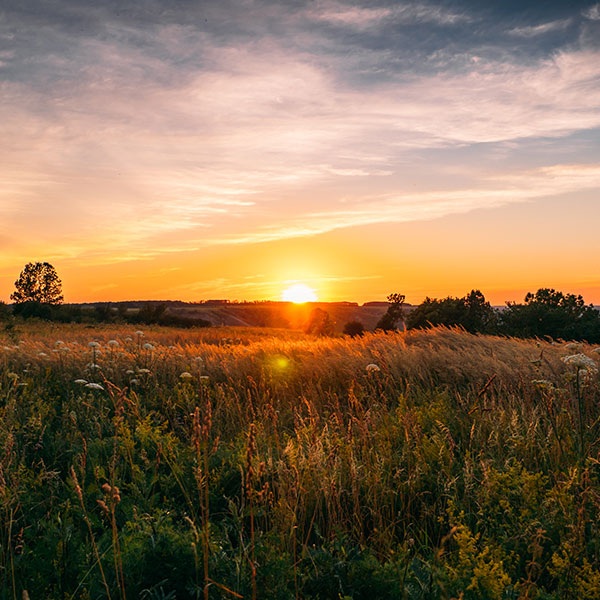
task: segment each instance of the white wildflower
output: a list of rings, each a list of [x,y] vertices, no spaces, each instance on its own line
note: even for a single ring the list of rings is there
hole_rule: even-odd
[[[130,384],[133,385],[138,385],[140,383],[139,380],[134,378],[135,379],[131,379]]]
[[[144,332],[140,331],[136,331],[135,334],[136,335],[140,337],[143,337],[144,336]]]
[[[88,343],[88,346],[91,348],[100,348],[100,344],[99,343],[95,341],[92,341]]]
[[[199,376],[199,379],[200,383],[207,384],[209,381],[209,377],[205,375],[201,376]]]
[[[125,339],[126,342],[131,342],[133,341],[131,337],[129,336],[128,335]]]
[[[125,371],[125,374],[128,375],[133,375],[134,373],[135,372],[131,369],[129,369]]]
[[[55,342],[55,346],[58,347],[65,345],[63,344],[65,343],[61,340],[58,340]]]
[[[108,341],[107,344],[110,347],[115,347],[119,346],[119,342],[117,340],[113,339],[112,339]]]
[[[38,355],[36,355],[40,358],[47,358],[50,356],[47,353],[43,352],[38,352]]]
[[[74,379],[74,383],[81,385],[86,385],[88,382],[84,379],[76,379],[75,381]]]
[[[584,354],[580,353],[573,355],[567,356],[562,358],[562,361],[566,364],[571,365],[575,367],[579,370],[583,370],[588,371],[594,373],[598,373],[598,368],[594,360]]]
[[[375,363],[371,363],[366,366],[366,371],[369,372],[377,372],[381,371],[380,367],[376,364]]]
[[[139,369],[136,371],[140,374],[150,374],[151,372],[150,370],[146,368],[141,368],[143,369]]]
[[[187,380],[194,378],[192,377],[194,376],[190,373],[186,371],[187,372],[182,372],[179,377],[182,379]]]
[[[145,350],[152,351],[154,350],[154,346],[153,345],[149,343],[146,343],[141,347]]]
[[[600,347],[597,347],[593,349],[592,352],[595,353],[600,353]]]
[[[103,386],[102,385],[95,383],[91,382],[86,384],[85,383],[85,387],[91,389],[100,390],[104,390]]]

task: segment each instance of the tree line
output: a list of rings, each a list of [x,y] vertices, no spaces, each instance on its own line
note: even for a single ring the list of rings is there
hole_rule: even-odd
[[[542,288],[533,293],[527,293],[523,302],[507,302],[505,307],[499,308],[492,307],[480,290],[473,290],[463,297],[448,297],[441,299],[427,297],[421,304],[409,312],[402,308],[404,297],[398,294],[389,295],[390,307],[378,325],[379,329],[387,330],[395,328],[398,321],[403,319],[406,329],[417,329],[440,325],[461,327],[468,332],[501,335],[526,338],[531,337],[586,341],[590,343],[600,343],[600,312],[591,304],[586,304],[581,295],[568,294],[549,288]],[[391,328],[389,324],[389,320],[393,321]]]
[[[473,290],[463,297],[427,298],[417,307],[409,311],[404,306],[405,296],[396,292],[388,296],[388,309],[376,325],[376,330],[395,331],[402,322],[408,330],[441,325],[461,327],[468,332],[523,337],[533,337],[584,341],[600,344],[600,312],[591,304],[586,304],[581,295],[568,294],[549,288],[542,288],[533,293],[527,293],[522,303],[510,302],[500,309],[492,307],[480,290]],[[210,325],[209,321],[170,314],[166,304],[145,305],[137,312],[130,312],[121,304],[115,312],[109,305],[98,305],[91,311],[84,311],[81,307],[63,306],[62,283],[54,267],[46,262],[27,263],[15,284],[15,291],[10,295],[14,303],[12,313],[25,318],[35,317],[64,322],[80,322],[84,320],[94,320],[99,322],[118,321],[189,327]],[[305,328],[308,333],[319,335],[333,335],[334,325],[326,311],[316,307],[312,312]],[[349,321],[344,328],[344,333],[352,336],[361,335],[365,328],[361,321]],[[0,318],[10,315],[8,307],[0,302]]]
[[[210,327],[210,322],[203,319],[187,317],[170,313],[166,303],[149,303],[144,305],[137,311],[130,311],[121,303],[116,310],[109,304],[99,304],[88,310],[75,306],[63,306],[62,283],[54,267],[46,262],[27,263],[15,284],[15,290],[9,298],[13,301],[12,314],[24,318],[39,318],[59,322],[124,322],[134,324],[154,324],[179,327]],[[7,318],[11,315],[9,309],[5,304],[0,302],[0,318]]]

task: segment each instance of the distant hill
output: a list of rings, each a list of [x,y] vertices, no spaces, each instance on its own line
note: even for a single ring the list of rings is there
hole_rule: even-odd
[[[146,305],[166,304],[168,313],[188,318],[203,319],[215,326],[236,326],[273,327],[303,329],[313,309],[318,308],[327,312],[334,324],[335,332],[341,332],[348,321],[361,321],[367,330],[373,330],[379,320],[387,310],[388,302],[373,301],[360,305],[355,302],[317,302],[302,304],[294,304],[290,302],[273,301],[257,302],[232,302],[225,300],[211,300],[203,302],[193,303],[179,301],[140,301],[81,303],[72,305],[93,311],[98,306],[109,306],[116,312],[136,312]],[[406,305],[407,309],[411,310],[411,305]]]

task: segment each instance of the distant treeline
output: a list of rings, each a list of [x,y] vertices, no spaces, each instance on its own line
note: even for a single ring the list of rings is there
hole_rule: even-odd
[[[479,290],[473,290],[465,296],[460,298],[449,297],[442,299],[426,298],[424,302],[406,315],[405,324],[407,329],[416,329],[436,325],[459,326],[472,333],[483,333],[521,337],[532,337],[586,341],[590,343],[600,343],[600,312],[592,305],[586,305],[581,295],[567,294],[548,288],[543,288],[534,293],[528,293],[522,303],[508,302],[506,306],[500,309],[494,309]]]
[[[166,303],[146,303],[138,309],[131,310],[124,304],[119,304],[116,308],[109,304],[99,304],[86,308],[76,305],[66,305],[42,303],[30,301],[12,305],[12,314],[22,318],[36,318],[65,323],[112,323],[151,324],[186,328],[197,327],[207,327],[212,324],[207,320],[174,314],[169,311]],[[11,317],[11,307],[0,302],[0,319]]]

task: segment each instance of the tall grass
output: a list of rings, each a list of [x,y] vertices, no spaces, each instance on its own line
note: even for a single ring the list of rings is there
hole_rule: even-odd
[[[31,324],[0,339],[0,598],[18,598],[26,590],[31,598],[600,598],[599,380],[597,370],[580,368],[561,359],[580,352],[596,362],[599,356],[591,347],[481,336],[444,328],[398,334],[368,334],[360,338],[319,338],[274,330],[213,329],[182,333],[164,328],[144,328],[143,336],[124,328]]]

